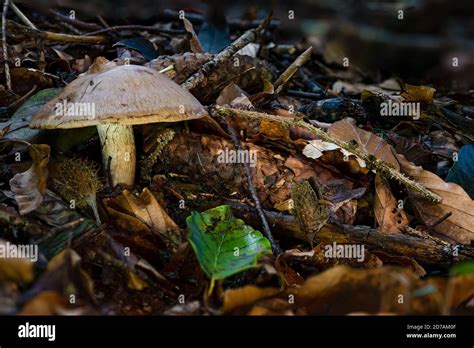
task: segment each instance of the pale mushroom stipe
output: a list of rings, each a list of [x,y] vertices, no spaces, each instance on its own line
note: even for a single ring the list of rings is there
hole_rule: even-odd
[[[110,157],[110,171],[113,186],[120,184],[133,185],[136,166],[136,154],[133,130],[133,125],[137,125],[164,122],[175,122],[196,119],[206,116],[207,112],[197,99],[189,92],[162,74],[150,68],[134,65],[125,65],[117,66],[103,58],[98,58],[87,74],[82,75],[65,87],[61,93],[46,104],[32,117],[30,128],[61,129],[97,126],[102,150],[103,170],[108,171]],[[57,112],[60,105],[62,112]],[[84,111],[95,111],[91,114]]]

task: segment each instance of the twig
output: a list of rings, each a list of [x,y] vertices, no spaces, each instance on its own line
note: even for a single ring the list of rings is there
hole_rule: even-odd
[[[299,72],[299,76],[306,88],[308,88],[311,93],[319,94],[324,95],[326,94],[325,88],[318,83],[312,79],[306,74],[305,69],[300,69]]]
[[[109,41],[108,37],[102,36],[97,36],[75,35],[63,34],[59,33],[47,32],[40,32],[40,38],[50,41],[55,41],[69,43],[77,43],[94,44],[105,43]]]
[[[252,29],[247,31],[230,45],[218,54],[212,59],[203,65],[200,70],[199,70],[188,78],[185,82],[181,84],[182,87],[190,90],[194,88],[200,84],[205,78],[212,71],[221,63],[232,57],[235,53],[248,44],[256,40],[256,39],[268,24],[270,17],[267,17],[262,24],[259,25],[256,29]]]
[[[161,33],[174,35],[179,34],[184,34],[185,32],[184,30],[180,29],[166,29],[152,26],[136,25],[125,25],[121,26],[114,26],[107,28],[102,29],[92,32],[83,34],[87,36],[107,33],[111,31],[122,30],[139,30],[152,31]]]
[[[308,92],[293,90],[287,90],[286,93],[286,95],[291,96],[309,99],[314,100],[319,100],[325,98],[325,94]]]
[[[108,42],[109,38],[105,36],[95,36],[73,35],[50,32],[33,29],[26,26],[24,26],[13,21],[6,21],[6,26],[9,31],[10,35],[17,35],[36,39],[69,43],[99,44]]]
[[[288,82],[297,71],[303,65],[311,58],[312,46],[311,46],[306,50],[299,56],[295,60],[277,79],[274,84],[275,90],[275,94],[280,93]]]
[[[5,0],[4,3],[2,15],[2,45],[4,64],[4,69],[6,81],[7,89],[11,92],[12,88],[10,72],[8,60],[7,44],[6,37],[6,18],[8,10],[9,2],[9,0]]]
[[[256,209],[260,218],[262,224],[262,228],[267,238],[270,242],[272,249],[275,254],[280,254],[281,252],[279,245],[275,241],[272,234],[271,230],[264,212],[259,198],[255,187],[253,183],[253,177],[251,172],[249,163],[245,162],[244,167],[249,187],[249,190],[254,201]],[[242,147],[235,128],[231,125],[229,120],[227,124],[230,136],[232,141],[238,152],[242,152]]]
[[[21,19],[23,23],[33,29],[37,29],[37,28],[22,12],[13,2],[10,2],[10,6],[17,16]]]
[[[84,22],[74,18],[70,18],[69,16],[61,14],[61,13],[55,10],[51,9],[48,11],[56,17],[60,19],[64,22],[71,24],[79,28],[90,30],[95,30],[95,31],[103,29],[100,25],[94,23],[90,23]]]
[[[292,118],[271,115],[263,113],[248,111],[217,106],[211,109],[211,113],[217,113],[217,115],[228,116],[234,114],[244,117],[255,119],[263,119],[278,124],[284,128],[295,127],[299,127],[304,129],[315,135],[325,141],[333,143],[355,155],[366,162],[369,168],[375,169],[383,175],[389,177],[398,181],[410,190],[418,192],[425,198],[433,203],[437,203],[441,202],[441,197],[427,189],[421,184],[409,178],[402,173],[393,168],[392,166],[373,156],[364,152],[358,148],[338,139],[332,137],[322,130],[317,128],[312,125],[307,123],[301,118],[296,117]]]

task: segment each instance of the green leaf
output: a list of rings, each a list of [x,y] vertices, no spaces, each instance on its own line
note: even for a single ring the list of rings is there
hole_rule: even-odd
[[[44,130],[36,129],[32,129],[28,127],[32,116],[45,104],[51,99],[60,93],[61,88],[48,88],[50,89],[45,89],[38,92],[29,98],[12,116],[8,121],[0,124],[0,130],[10,124],[10,130],[5,137],[11,139],[18,139],[40,144],[39,135],[46,132]]]
[[[258,258],[263,255],[271,253],[271,246],[269,241],[258,231],[247,225],[241,220],[234,217],[229,206],[224,205],[208,210],[202,213],[194,212],[186,220],[188,228],[188,239],[192,246],[197,256],[199,262],[203,270],[211,279],[210,292],[212,291],[215,280],[222,279],[250,268],[256,267]]]
[[[474,274],[474,261],[464,261],[466,262],[462,262],[458,263],[451,268],[450,273],[451,276],[458,276],[463,275]]]

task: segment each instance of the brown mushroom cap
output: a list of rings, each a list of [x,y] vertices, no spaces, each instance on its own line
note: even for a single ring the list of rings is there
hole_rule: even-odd
[[[200,118],[208,114],[200,103],[191,93],[153,69],[141,66],[131,65],[122,65],[111,69],[81,76],[69,84],[59,95],[48,102],[33,116],[30,124],[30,128],[73,128],[109,124],[134,125],[161,122],[174,122]],[[95,117],[86,115],[57,113],[56,107],[58,103],[65,105],[69,103],[88,103],[94,107]]]

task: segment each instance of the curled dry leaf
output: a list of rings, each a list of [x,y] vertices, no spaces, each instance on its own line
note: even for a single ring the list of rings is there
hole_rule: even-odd
[[[190,37],[189,41],[191,50],[194,53],[203,53],[203,49],[201,45],[200,41],[193,27],[193,25],[187,18],[183,18],[183,23],[186,31]]]
[[[116,225],[126,231],[137,232],[151,232],[162,237],[176,247],[178,246],[180,241],[179,228],[158,202],[153,194],[146,188],[137,196],[125,189],[119,196],[105,200],[106,209]]]
[[[287,263],[285,258],[285,254],[281,254],[276,257],[275,263],[275,268],[282,279],[286,287],[297,287],[304,283],[303,277],[291,268]]]
[[[235,108],[248,109],[254,109],[254,108],[251,102],[244,91],[237,85],[233,83],[228,84],[221,92],[219,96],[216,101],[216,105],[228,105]]]
[[[355,141],[355,146],[358,146],[361,151],[374,156],[378,159],[390,164],[399,171],[400,167],[390,146],[386,141],[374,134],[357,127],[354,119],[350,118],[346,118],[333,124],[328,130],[327,133],[332,136],[340,140],[348,142]]]
[[[442,202],[438,204],[429,203],[415,192],[410,192],[410,197],[414,207],[421,220],[425,225],[430,226],[445,218],[446,214],[451,213],[449,217],[434,227],[433,230],[459,243],[466,244],[470,244],[474,237],[474,202],[464,190],[459,185],[452,183],[447,183],[433,173],[425,170],[422,167],[416,166],[412,163],[407,161],[403,155],[397,155],[404,172],[430,190],[434,192],[442,197]]]
[[[392,233],[398,233],[403,227],[408,225],[408,219],[403,209],[398,207],[398,204],[390,189],[390,187],[384,178],[378,173],[375,178],[375,193],[374,211],[376,219],[381,231]]]
[[[28,149],[33,162],[31,168],[24,172],[16,174],[10,181],[10,186],[18,205],[20,214],[26,214],[34,210],[40,206],[43,200],[46,189],[46,184],[48,172],[47,165],[49,161],[50,151],[49,145],[43,144],[31,144]]]
[[[405,84],[403,93],[401,95],[406,101],[411,102],[421,102],[430,103],[433,101],[433,97],[436,89],[426,86],[417,86],[413,85]]]

